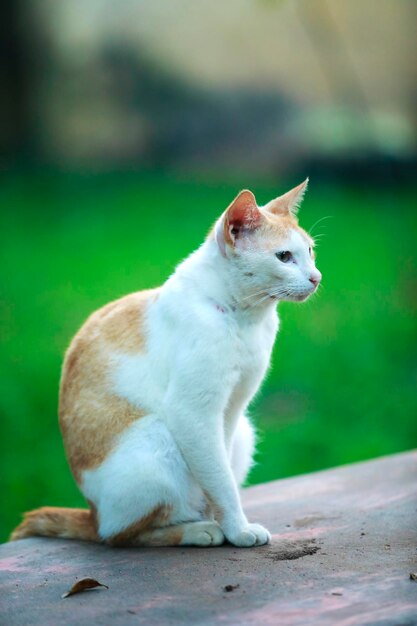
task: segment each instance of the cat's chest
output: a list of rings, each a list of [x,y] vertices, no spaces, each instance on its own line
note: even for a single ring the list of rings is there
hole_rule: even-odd
[[[236,328],[233,345],[233,372],[232,383],[229,388],[229,397],[225,414],[226,424],[233,425],[238,416],[256,392],[264,376],[269,364],[273,344],[278,326],[278,319],[275,313],[269,319],[265,319],[262,323],[239,324]]]
[[[276,315],[272,315],[260,322],[246,321],[240,321],[235,325],[234,334],[234,349],[235,353],[234,366],[239,376],[239,379],[248,378],[262,374],[268,365],[278,325],[278,321]]]

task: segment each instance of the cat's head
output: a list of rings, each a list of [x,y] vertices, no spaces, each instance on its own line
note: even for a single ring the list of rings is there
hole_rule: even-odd
[[[215,225],[214,236],[221,253],[229,263],[235,280],[239,282],[241,292],[247,297],[248,304],[262,302],[270,298],[279,300],[302,301],[308,298],[317,288],[321,280],[321,274],[314,263],[314,240],[298,224],[296,214],[307,187],[308,179],[300,185],[262,207],[258,207],[254,194],[247,190],[241,191]]]

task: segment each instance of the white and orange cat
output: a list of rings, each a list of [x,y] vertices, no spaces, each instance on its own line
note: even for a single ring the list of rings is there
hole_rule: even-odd
[[[268,530],[247,520],[240,501],[238,486],[246,479],[254,451],[254,430],[245,413],[267,370],[278,325],[277,300],[303,301],[315,291],[322,277],[314,263],[312,238],[298,226],[295,214],[307,186],[307,181],[261,208],[250,191],[242,191],[215,224],[202,246],[184,261],[161,288],[134,293],[109,304],[92,314],[73,340],[65,356],[60,391],[60,423],[70,466],[79,486],[90,506],[89,510],[46,507],[28,513],[12,535],[12,540],[37,535],[93,540],[115,545],[183,545],[216,546],[226,541],[242,548],[266,544],[271,540]]]

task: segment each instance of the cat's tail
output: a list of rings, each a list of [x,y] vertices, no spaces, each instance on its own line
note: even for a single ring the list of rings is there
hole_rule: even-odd
[[[43,507],[26,513],[22,522],[12,533],[10,539],[11,541],[34,536],[56,537],[100,542],[97,532],[95,516],[92,510],[84,509],[54,507]]]

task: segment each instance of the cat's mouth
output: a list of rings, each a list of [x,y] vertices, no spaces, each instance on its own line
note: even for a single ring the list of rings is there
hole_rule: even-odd
[[[288,301],[303,302],[309,298],[316,290],[316,287],[304,291],[296,292],[289,290],[280,293],[279,295],[275,294],[269,294],[272,300],[281,300]]]
[[[295,296],[296,301],[298,301],[302,302],[306,300],[311,296],[317,291],[317,286],[313,286],[313,287],[305,291],[298,294],[294,294]]]
[[[306,300],[311,296],[313,292],[312,291],[308,291],[308,292],[301,294],[296,295],[294,298],[297,301],[302,302]]]

